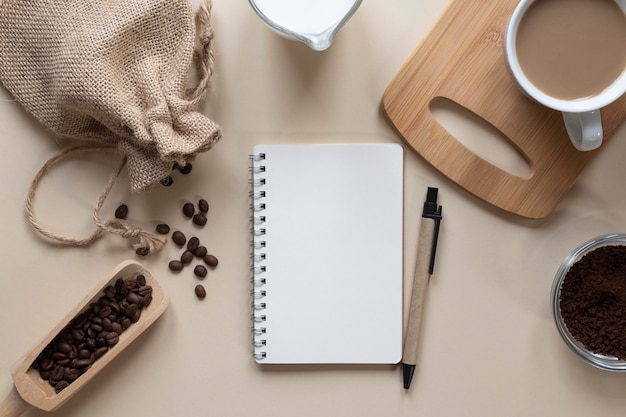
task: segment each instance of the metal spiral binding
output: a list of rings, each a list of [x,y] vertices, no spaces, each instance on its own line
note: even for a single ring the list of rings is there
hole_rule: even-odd
[[[250,155],[250,170],[251,177],[249,181],[251,188],[249,192],[251,214],[250,218],[252,239],[250,243],[251,249],[250,257],[251,261],[251,282],[252,288],[250,292],[251,300],[252,341],[253,351],[252,356],[257,360],[263,360],[266,356],[265,348],[267,341],[265,336],[267,329],[265,325],[266,319],[264,312],[266,308],[265,298],[267,294],[264,288],[267,282],[267,269],[265,263],[266,255],[263,251],[266,246],[266,230],[264,226],[266,219],[264,212],[266,208],[264,200],[266,196],[266,179],[262,177],[266,169],[264,164],[265,157],[264,153]]]

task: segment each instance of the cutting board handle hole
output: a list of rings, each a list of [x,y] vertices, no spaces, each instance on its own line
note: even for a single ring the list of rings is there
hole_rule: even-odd
[[[434,118],[448,133],[475,155],[508,173],[523,178],[528,178],[531,173],[531,167],[528,161],[513,144],[514,143],[490,123],[465,107],[450,99],[443,97],[434,97],[429,103],[430,112]]]

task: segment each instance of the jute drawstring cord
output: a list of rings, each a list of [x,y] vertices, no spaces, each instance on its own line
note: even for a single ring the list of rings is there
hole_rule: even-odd
[[[96,203],[93,213],[93,220],[97,229],[89,236],[85,238],[77,238],[69,236],[60,235],[49,230],[40,224],[36,217],[34,206],[36,193],[41,181],[53,166],[71,156],[76,156],[91,152],[105,152],[118,153],[117,148],[110,146],[77,146],[75,147],[67,148],[49,159],[36,174],[29,189],[26,202],[26,209],[27,217],[32,226],[43,236],[67,246],[86,247],[91,245],[106,233],[118,234],[126,239],[135,239],[134,248],[146,248],[151,252],[161,249],[167,241],[167,237],[160,235],[145,232],[141,228],[119,219],[102,222],[100,215],[100,211],[126,164],[126,158],[123,158],[117,170],[111,177],[106,187],[100,195]]]

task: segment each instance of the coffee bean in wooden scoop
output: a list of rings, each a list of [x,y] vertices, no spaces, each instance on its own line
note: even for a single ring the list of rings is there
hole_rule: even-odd
[[[60,407],[90,381],[153,323],[161,315],[168,305],[168,298],[158,283],[146,269],[135,261],[125,261],[104,277],[53,329],[35,348],[21,358],[12,369],[11,373],[15,388],[3,402],[0,408],[0,415],[21,415],[30,406],[46,411],[54,411]],[[98,304],[102,297],[109,301],[105,294],[127,288],[114,285],[120,279],[125,280],[130,277],[136,277],[140,274],[144,275],[147,284],[152,287],[152,302],[144,308],[140,320],[133,324],[126,326],[122,337],[105,330],[102,335],[94,334],[97,340],[89,338],[77,345],[74,335],[85,338],[83,327],[101,322],[99,315],[94,312],[88,316],[81,313]],[[66,363],[60,356],[65,356],[70,362],[66,365],[56,365],[48,360],[41,361],[47,353],[51,353],[56,344],[64,350],[55,352],[56,359],[49,358],[53,361],[59,360]],[[54,386],[39,375],[43,371],[50,378],[54,371]],[[137,352],[128,352],[131,360],[142,358],[133,358]],[[82,273],[88,275],[94,270],[87,270]],[[45,367],[50,367],[49,375],[45,371]],[[84,360],[94,364],[89,366]],[[73,361],[74,367],[70,368]]]

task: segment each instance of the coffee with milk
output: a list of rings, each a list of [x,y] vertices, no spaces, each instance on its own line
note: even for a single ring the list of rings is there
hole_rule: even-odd
[[[520,67],[529,81],[546,94],[560,100],[574,100],[588,98],[599,94],[613,83],[626,69],[626,16],[615,0],[537,0],[531,4],[519,22],[516,41],[516,52]]]

